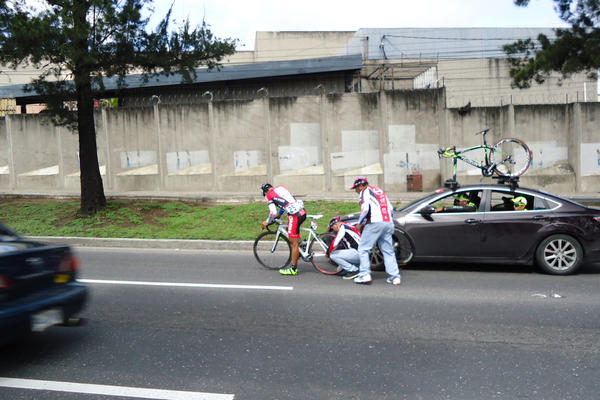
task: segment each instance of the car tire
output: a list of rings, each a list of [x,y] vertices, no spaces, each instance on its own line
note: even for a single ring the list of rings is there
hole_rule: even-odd
[[[407,265],[412,260],[414,251],[412,243],[405,232],[396,227],[393,236],[393,244],[396,254],[397,261],[399,266]],[[385,267],[381,251],[376,244],[370,253],[371,270],[376,271],[384,271]],[[398,247],[402,246],[402,252],[398,254]]]
[[[554,275],[568,275],[573,273],[580,267],[583,256],[583,252],[582,247],[576,239],[568,235],[558,234],[547,237],[537,247],[535,256],[538,267],[545,272]]]

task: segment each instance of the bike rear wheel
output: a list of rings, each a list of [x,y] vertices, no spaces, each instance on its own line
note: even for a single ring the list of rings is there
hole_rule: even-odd
[[[503,138],[492,148],[490,156],[490,161],[496,165],[494,172],[499,176],[512,177],[519,177],[525,173],[531,164],[532,159],[532,155],[531,151],[526,144],[522,140],[515,138]]]
[[[256,260],[264,267],[268,269],[278,269],[283,268],[290,264],[291,260],[291,246],[287,237],[277,232],[264,232],[257,237],[254,243],[253,250]]]
[[[326,255],[327,250],[335,238],[336,234],[328,232],[319,235],[319,237],[324,243],[326,247],[324,248],[317,240],[313,240],[310,244],[309,253],[312,254],[311,262],[316,270],[324,274],[330,275],[338,273],[338,268],[337,264],[330,260]]]

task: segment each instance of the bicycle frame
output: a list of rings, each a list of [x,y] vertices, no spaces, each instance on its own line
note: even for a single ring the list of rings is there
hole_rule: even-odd
[[[312,227],[310,228],[300,227],[300,230],[308,232],[308,236],[306,240],[302,240],[299,244],[299,249],[300,255],[303,261],[309,262],[313,255],[309,253],[309,247],[313,240],[315,240],[321,245],[323,249],[327,249],[328,246],[319,238],[317,234]],[[281,236],[282,235],[289,239],[286,227],[282,221],[278,220],[278,225],[276,237],[271,252],[275,252]]]
[[[441,150],[438,151],[439,157],[453,158],[453,181],[456,182],[457,164],[457,160],[461,160],[464,162],[481,170],[483,175],[488,177],[493,175],[493,172],[497,165],[496,163],[490,163],[490,153],[492,149],[487,143],[486,139],[486,135],[489,129],[486,129],[477,133],[483,136],[483,144],[466,148],[462,150],[457,151],[455,146],[447,149],[443,151]],[[477,150],[483,149],[485,154],[483,163],[477,162],[463,155],[465,153]],[[452,153],[448,151],[452,149]]]

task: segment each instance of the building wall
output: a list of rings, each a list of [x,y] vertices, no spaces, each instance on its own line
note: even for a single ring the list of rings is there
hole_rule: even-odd
[[[229,101],[215,101],[198,104],[102,109],[95,113],[99,161],[107,193],[147,192],[152,193],[255,193],[260,184],[266,181],[286,185],[299,194],[335,193],[347,190],[355,176],[365,176],[391,193],[407,192],[409,179],[421,176],[424,191],[434,189],[450,176],[451,161],[437,158],[437,148],[455,145],[460,148],[481,143],[481,137],[474,134],[489,126],[488,143],[494,143],[502,137],[519,137],[529,144],[534,155],[531,170],[522,179],[523,185],[559,192],[596,192],[600,186],[600,144],[595,126],[600,114],[598,103],[574,103],[563,105],[534,105],[472,108],[468,113],[445,107],[444,89],[385,92],[366,94],[356,93]],[[12,115],[0,121],[0,190],[7,192],[79,193],[78,151],[77,136],[68,130],[51,126],[39,115]],[[483,180],[478,170],[465,164],[459,164],[458,178],[461,183],[476,183]]]

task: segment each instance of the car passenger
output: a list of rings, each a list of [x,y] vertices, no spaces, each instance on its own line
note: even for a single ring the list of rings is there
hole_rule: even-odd
[[[292,255],[291,266],[287,268],[280,268],[279,273],[283,275],[298,275],[297,265],[299,257],[300,226],[306,218],[306,213],[303,201],[295,198],[286,187],[280,185],[273,187],[270,183],[266,183],[261,186],[261,191],[267,202],[270,213],[268,217],[262,224],[263,229],[276,218],[284,213],[288,214],[288,236],[292,250]],[[279,212],[276,208],[279,207]]]
[[[338,274],[345,279],[353,279],[358,276],[360,261],[358,250],[361,238],[361,234],[351,225],[341,221],[339,217],[335,217],[330,220],[329,228],[338,234],[332,242],[327,252],[327,256],[342,269]]]
[[[450,212],[454,213],[459,212],[472,212],[476,211],[476,207],[474,203],[470,201],[466,194],[462,193],[455,196],[454,203],[452,207],[440,207],[436,208],[436,213],[441,212]]]
[[[518,211],[525,210],[525,209],[527,205],[527,200],[526,198],[522,196],[519,196],[512,199],[511,200],[513,204],[514,210]]]

